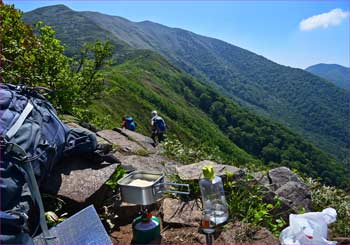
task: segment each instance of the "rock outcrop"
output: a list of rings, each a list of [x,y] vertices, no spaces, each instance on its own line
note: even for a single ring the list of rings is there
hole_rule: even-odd
[[[104,158],[96,159],[96,155],[73,156],[64,158],[62,162],[56,165],[53,170],[49,179],[44,184],[42,188],[44,192],[57,195],[83,205],[92,203],[97,207],[102,205],[108,194],[105,184],[115,171],[120,163],[127,171],[138,170],[143,170],[153,172],[163,172],[168,174],[172,174],[176,173],[176,166],[182,165],[159,154],[158,149],[152,145],[152,139],[141,134],[124,129],[116,129],[114,130],[107,130],[97,131],[96,135],[98,143],[98,151],[104,154],[108,153],[112,156],[110,158],[119,160],[111,163],[103,161]],[[70,122],[65,124],[72,128],[80,128],[81,126],[74,122]],[[85,128],[83,130],[90,130]]]
[[[116,131],[110,130],[103,130],[97,132],[97,135],[107,141],[115,147],[118,151],[131,154],[146,154],[148,153],[144,147],[134,141],[131,140],[126,136]]]
[[[113,130],[125,136],[130,140],[134,142],[135,142],[141,146],[151,154],[153,154],[157,153],[159,148],[154,147],[153,144],[154,144],[153,140],[149,137],[143,135],[126,129],[117,128]]]
[[[42,186],[44,192],[57,195],[71,200],[79,204],[90,203],[100,206],[106,194],[106,189],[104,186],[105,182],[111,177],[119,163],[114,163],[112,164],[104,162],[98,164],[86,158],[78,157],[70,157],[64,159],[64,161],[56,166],[53,170],[50,176]]]
[[[260,183],[274,193],[281,197],[282,201],[286,204],[295,212],[297,212],[304,208],[307,211],[311,210],[311,192],[302,180],[287,167],[279,167],[269,171],[265,176],[260,173],[255,174],[255,177],[258,181]]]

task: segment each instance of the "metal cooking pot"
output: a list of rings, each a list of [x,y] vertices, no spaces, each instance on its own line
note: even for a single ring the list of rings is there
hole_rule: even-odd
[[[190,193],[188,184],[182,184],[167,182],[164,181],[164,173],[150,173],[143,171],[134,171],[124,177],[117,182],[120,187],[123,201],[130,203],[141,205],[149,205],[155,203],[160,198],[161,198],[163,193],[171,193],[188,195]],[[138,179],[148,181],[153,183],[151,185],[144,187],[135,186],[129,185],[132,181]],[[186,187],[187,191],[181,191],[169,190],[165,189],[166,186]]]

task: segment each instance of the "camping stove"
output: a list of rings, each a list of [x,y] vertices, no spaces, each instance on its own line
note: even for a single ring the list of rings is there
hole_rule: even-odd
[[[170,193],[186,195],[190,193],[188,184],[181,184],[169,182],[164,182],[164,173],[151,173],[143,171],[134,171],[124,177],[117,182],[121,190],[122,200],[129,203],[140,205],[140,211],[141,215],[135,218],[132,225],[133,231],[133,239],[134,243],[148,243],[160,236],[160,221],[157,217],[152,215],[146,208],[146,206],[156,203],[158,199],[160,199],[164,193]],[[178,191],[167,188],[168,187],[185,187],[187,191]]]

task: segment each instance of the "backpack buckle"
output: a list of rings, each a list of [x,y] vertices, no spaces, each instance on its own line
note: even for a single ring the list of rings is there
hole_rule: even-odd
[[[17,162],[25,162],[28,158],[28,157],[25,151],[18,145],[14,143],[11,143],[4,141],[0,144],[5,144],[0,147],[4,146],[4,152],[5,156]]]

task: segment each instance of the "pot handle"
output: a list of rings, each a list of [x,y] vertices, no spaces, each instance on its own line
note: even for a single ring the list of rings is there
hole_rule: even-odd
[[[189,195],[190,193],[190,191],[189,184],[183,184],[168,182],[163,182],[155,185],[155,186],[157,190],[157,194],[167,193],[171,193],[185,195]],[[165,186],[185,187],[186,187],[187,191],[183,191],[167,190],[164,189]]]

